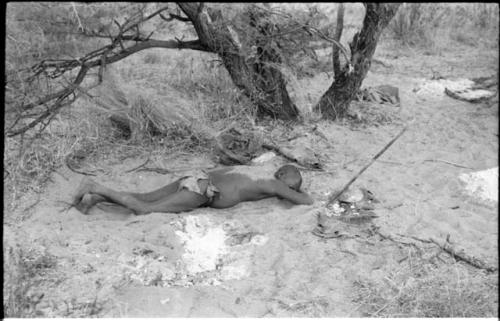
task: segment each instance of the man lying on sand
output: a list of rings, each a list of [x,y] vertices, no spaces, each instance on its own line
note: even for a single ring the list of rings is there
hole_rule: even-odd
[[[119,192],[101,185],[88,178],[84,178],[73,200],[73,205],[80,211],[86,214],[92,206],[103,202],[110,203],[116,208],[126,209],[138,215],[156,212],[166,212],[175,213],[189,211],[199,207],[228,208],[245,201],[254,201],[272,197],[276,197],[288,200],[295,204],[312,204],[313,200],[307,193],[299,191],[302,181],[301,173],[294,165],[284,165],[274,173],[274,177],[267,175],[259,168],[244,166],[236,166],[212,171],[207,173],[198,171],[192,175],[183,177],[170,184],[152,192],[146,193]]]

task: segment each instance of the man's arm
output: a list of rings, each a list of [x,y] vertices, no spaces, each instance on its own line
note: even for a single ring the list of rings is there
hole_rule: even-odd
[[[275,180],[272,184],[272,195],[291,201],[292,203],[299,204],[310,205],[314,203],[314,201],[307,193],[303,192],[298,192],[290,188],[285,184],[281,181]]]

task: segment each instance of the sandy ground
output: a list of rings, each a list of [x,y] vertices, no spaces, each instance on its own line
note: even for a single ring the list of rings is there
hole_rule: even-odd
[[[64,212],[62,201],[69,201],[82,177],[61,167],[53,176],[53,180],[30,219],[17,226],[6,226],[6,237],[58,257],[52,276],[48,275],[45,296],[37,308],[48,316],[78,316],[96,301],[99,308],[97,315],[111,317],[236,317],[286,316],[331,317],[363,316],[356,302],[353,283],[361,278],[379,282],[408,254],[390,241],[366,233],[367,226],[352,227],[354,232],[363,234],[368,242],[357,239],[321,239],[311,233],[316,223],[315,209],[328,193],[339,189],[410,120],[415,121],[404,135],[356,181],[355,186],[369,188],[380,201],[375,210],[379,217],[373,222],[385,233],[445,240],[447,236],[456,245],[494,266],[498,266],[498,203],[469,195],[460,175],[498,167],[498,106],[487,109],[482,106],[454,100],[441,93],[421,94],[415,91],[431,73],[424,73],[442,62],[442,70],[449,71],[446,58],[425,57],[417,60],[413,57],[391,58],[390,53],[383,51],[378,57],[392,60],[390,69],[375,64],[364,85],[390,84],[400,87],[402,105],[397,123],[380,126],[349,126],[320,122],[317,127],[328,138],[328,142],[316,135],[309,135],[306,142],[325,160],[326,172],[304,172],[304,187],[318,201],[313,206],[295,206],[276,199],[241,204],[231,209],[219,210],[204,208],[183,214],[154,214],[143,216],[108,214],[95,209],[86,217],[74,209]],[[140,159],[129,159],[123,162],[109,162],[101,166],[107,173],[95,178],[98,182],[124,190],[147,191],[170,182],[183,173],[162,175],[143,172],[124,173],[144,161]],[[214,165],[203,155],[188,155],[165,161],[165,168]],[[483,56],[485,64],[475,63],[469,69],[468,76],[489,75],[492,58]],[[331,81],[323,74],[309,81],[311,95],[319,95]],[[463,77],[465,72],[459,71],[454,76]]]

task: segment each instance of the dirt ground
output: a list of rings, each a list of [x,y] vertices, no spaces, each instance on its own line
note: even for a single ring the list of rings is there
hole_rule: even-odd
[[[62,201],[69,201],[82,177],[64,168],[57,169],[39,204],[31,210],[31,217],[24,222],[5,227],[6,238],[57,257],[57,264],[46,277],[44,296],[36,308],[46,316],[150,317],[156,316],[169,317],[359,317],[364,315],[355,285],[360,280],[383,284],[384,278],[401,265],[408,255],[408,248],[370,233],[368,224],[350,228],[362,238],[321,239],[311,233],[316,223],[316,210],[331,192],[339,189],[412,119],[412,124],[404,135],[356,181],[355,186],[368,188],[380,201],[374,210],[379,217],[372,222],[385,234],[449,241],[491,265],[498,267],[498,202],[480,200],[466,193],[460,174],[498,167],[498,106],[489,107],[454,100],[440,92],[419,90],[435,69],[447,78],[489,76],[498,63],[498,54],[478,53],[474,57],[449,53],[438,56],[398,53],[380,47],[375,57],[388,65],[374,63],[363,85],[389,84],[399,87],[402,106],[394,112],[397,117],[393,122],[377,126],[369,123],[359,125],[319,122],[316,127],[328,139],[308,134],[306,142],[325,162],[325,172],[305,171],[303,187],[317,200],[313,206],[292,206],[276,198],[240,204],[233,208],[221,210],[203,208],[184,214],[154,214],[143,216],[109,214],[96,209],[86,216],[73,209],[66,212]],[[124,161],[113,160],[100,164],[104,172],[95,179],[102,184],[125,190],[147,191],[163,185],[180,176],[181,172],[163,175],[145,172],[125,172],[143,163],[144,159],[128,159]],[[186,155],[164,160],[164,168],[214,167],[207,155]],[[314,102],[331,81],[325,73],[304,81]],[[285,163],[281,158],[271,160],[272,166]]]

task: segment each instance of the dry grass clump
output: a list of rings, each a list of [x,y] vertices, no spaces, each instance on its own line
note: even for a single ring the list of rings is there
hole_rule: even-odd
[[[18,246],[11,246],[4,243],[3,246],[4,272],[3,295],[3,307],[5,317],[15,317],[15,318],[40,316],[42,314],[37,309],[37,304],[39,304],[43,297],[43,292],[36,290],[44,280],[46,274],[56,266],[57,262],[56,258],[46,251],[40,251],[34,248],[27,249],[23,249]]]
[[[388,30],[392,37],[403,44],[430,50],[435,53],[457,43],[472,46],[483,45],[487,47],[498,47],[498,23],[499,19],[498,4],[486,3],[406,3],[401,6],[389,25]]]
[[[32,208],[37,205],[45,187],[52,179],[53,172],[62,167],[68,165],[73,169],[82,170],[88,173],[96,173],[100,167],[99,163],[113,158],[137,156],[145,154],[143,146],[133,145],[114,131],[107,119],[100,114],[88,112],[83,101],[77,101],[74,106],[58,115],[42,133],[27,133],[23,136],[11,137],[6,137],[5,141],[4,166],[4,220],[8,222],[23,220],[29,217]]]
[[[3,243],[4,263],[3,304],[4,316],[8,318],[27,318],[60,316],[67,317],[87,317],[97,315],[103,308],[103,303],[96,296],[94,300],[81,302],[78,297],[68,295],[63,302],[55,302],[51,297],[50,289],[57,288],[60,283],[65,280],[66,276],[57,271],[58,265],[57,257],[48,252],[46,248],[39,246],[35,243],[22,247],[11,239]],[[65,308],[61,309],[61,303],[65,303]]]
[[[358,280],[355,284],[358,294],[354,302],[360,303],[360,310],[365,316],[376,317],[498,317],[498,275],[489,275],[475,270],[471,270],[460,264],[456,263],[449,265],[437,267],[428,261],[421,259],[410,259],[406,264],[402,264],[399,269],[393,271],[379,284],[365,280]]]

